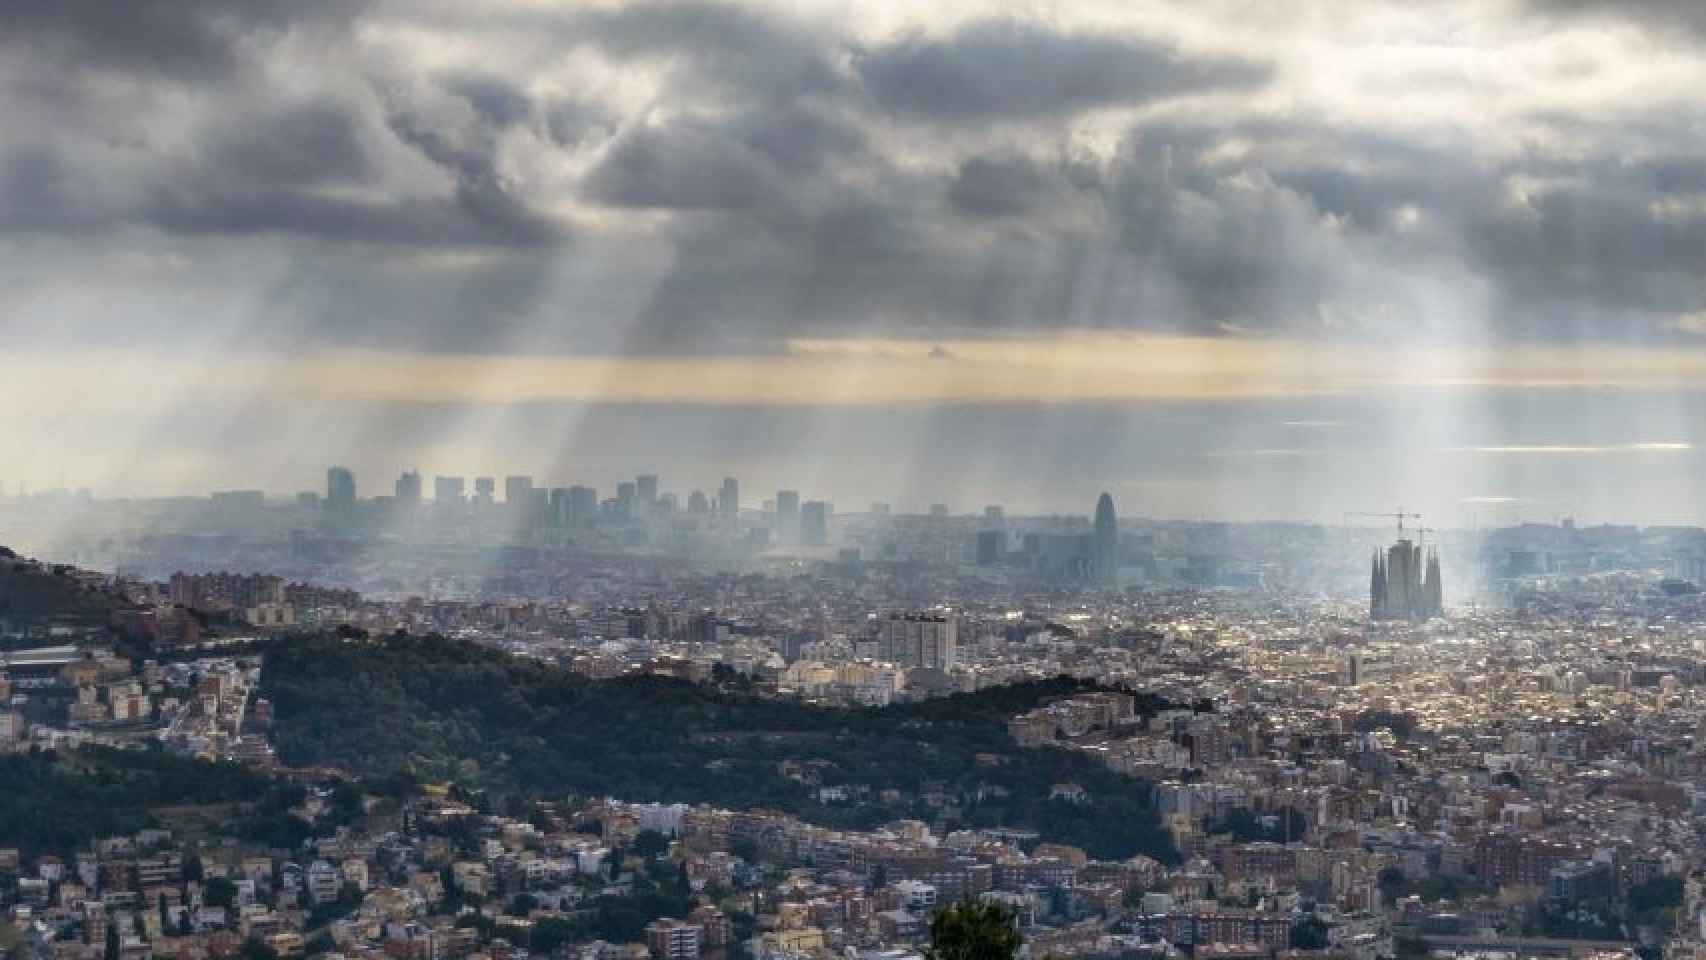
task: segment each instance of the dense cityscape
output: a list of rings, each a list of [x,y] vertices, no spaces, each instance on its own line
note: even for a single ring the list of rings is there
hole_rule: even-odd
[[[0,960],[1706,960],[1706,0],[0,0]]]
[[[22,784],[71,757],[112,784],[162,777],[254,776],[243,788],[211,783],[188,809],[246,790],[245,814],[215,825],[176,802],[126,813],[13,810],[0,840],[0,885],[18,956],[368,955],[800,960],[840,955],[899,960],[926,945],[934,911],[972,897],[1012,909],[1031,955],[1378,958],[1444,952],[1685,957],[1706,948],[1706,700],[1706,604],[1697,587],[1706,529],[1556,525],[1441,532],[1398,510],[1388,527],[1179,523],[1120,517],[1105,493],[1086,517],[840,510],[787,490],[748,506],[735,478],[679,498],[644,474],[601,501],[588,487],[534,488],[530,479],[436,481],[431,501],[409,471],[389,497],[359,498],[351,472],[332,467],[326,492],[279,501],[248,491],[146,503],[42,493],[6,503],[9,529],[52,537],[87,568],[8,553],[0,590],[0,739]],[[587,774],[542,746],[545,773],[496,772],[522,744],[500,704],[551,702],[525,663],[618,699],[579,720],[581,744],[661,735],[673,713],[645,683],[702,691],[699,737],[617,751]],[[870,765],[810,741],[823,716],[926,709],[922,742],[873,727]],[[798,730],[760,751],[716,742],[719,711],[782,704],[768,729]],[[468,656],[487,658],[498,679],[386,694],[392,674],[457,671]],[[385,724],[454,708],[481,729],[472,747],[432,722],[396,735]],[[731,785],[660,772],[682,763],[755,763]],[[964,769],[926,744],[955,742],[976,736]],[[368,678],[334,693],[312,671]]]

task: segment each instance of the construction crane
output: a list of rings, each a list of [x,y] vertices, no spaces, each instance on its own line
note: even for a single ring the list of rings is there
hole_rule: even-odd
[[[1354,517],[1369,517],[1392,518],[1396,520],[1398,532],[1401,538],[1404,532],[1404,523],[1406,519],[1412,519],[1418,522],[1422,519],[1422,515],[1418,513],[1408,513],[1401,510],[1391,513],[1349,512],[1344,513],[1345,520],[1344,525],[1349,526],[1348,519]]]

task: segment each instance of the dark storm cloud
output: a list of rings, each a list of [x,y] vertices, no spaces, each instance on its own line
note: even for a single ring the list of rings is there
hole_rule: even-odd
[[[992,156],[978,155],[963,161],[947,194],[955,209],[972,216],[1006,216],[1024,213],[1039,200],[1045,186],[1045,178],[1026,158],[1016,155]]]
[[[229,242],[257,264],[249,276],[288,276],[258,297],[299,311],[332,338],[459,349],[512,332],[546,343],[634,350],[770,350],[791,336],[1093,327],[1209,333],[1318,331],[1330,316],[1371,334],[1455,322],[1494,334],[1546,338],[1661,329],[1666,319],[1705,308],[1706,120],[1687,109],[1568,110],[1520,118],[1548,134],[1502,157],[1464,130],[1421,135],[1325,111],[1256,110],[1229,96],[1200,109],[1177,101],[1198,93],[1256,94],[1285,63],[1192,51],[1125,28],[1069,30],[1022,20],[976,19],[943,33],[876,36],[778,11],[701,2],[450,14],[462,42],[492,54],[424,67],[409,43],[358,43],[349,18],[371,15],[370,41],[391,26],[444,27],[409,3],[375,8],[325,0],[148,0],[125,4],[22,2],[0,14],[0,69],[14,95],[0,113],[0,232],[85,235],[142,226],[167,245]],[[1692,4],[1616,6],[1648,23],[1688,23]],[[551,52],[512,60],[496,53],[519,32]],[[1609,11],[1610,5],[1567,0],[1537,5],[1566,16]],[[279,44],[305,30],[343,31],[341,43]],[[78,84],[89,70],[125,72],[127,84]],[[1090,124],[1109,137],[1089,154],[1073,138]],[[591,82],[560,66],[581,58],[599,64]],[[1458,299],[1463,286],[1485,287],[1489,308]],[[480,265],[446,267],[448,247]]]
[[[769,159],[718,128],[683,122],[665,129],[641,128],[629,132],[613,145],[605,160],[589,177],[586,186],[588,195],[605,204],[625,207],[746,209],[761,204],[771,195],[776,169]]]
[[[96,225],[103,219],[98,212],[80,202],[62,156],[54,149],[45,145],[33,144],[16,148],[0,156],[0,229],[22,230],[47,229],[75,230]]]
[[[525,122],[531,115],[533,107],[531,99],[516,85],[497,75],[479,71],[455,71],[439,79],[445,89],[464,99],[485,122],[495,127],[506,127]]]
[[[1058,116],[1093,107],[1142,103],[1219,88],[1250,88],[1267,80],[1268,67],[1246,60],[1194,58],[1150,39],[1106,34],[1062,33],[1037,24],[1014,21],[982,21],[943,39],[915,37],[865,50],[855,57],[854,68],[873,98],[886,110],[926,120],[955,123]]]
[[[206,175],[240,180],[251,185],[275,187],[333,181],[363,181],[373,172],[359,134],[360,119],[348,109],[330,102],[319,101],[287,106],[237,123],[219,123],[204,157]]]
[[[685,2],[663,4],[640,4],[579,12],[565,17],[545,16],[546,24],[568,42],[593,45],[606,54],[621,58],[652,59],[687,65],[695,83],[736,89],[752,97],[769,92],[790,95],[838,90],[846,83],[834,61],[834,40],[782,16],[720,3]]]
[[[104,69],[206,82],[240,69],[258,42],[295,27],[340,23],[358,13],[366,4],[355,0],[127,0],[117,3],[100,0],[14,0],[0,10],[0,46],[22,47],[83,68]]]
[[[1609,19],[1633,20],[1662,29],[1679,28],[1706,33],[1706,6],[1695,0],[1529,0],[1530,7],[1538,12],[1566,15],[1583,15]]]
[[[544,108],[543,114],[546,136],[558,147],[575,147],[594,139],[606,136],[615,122],[610,113],[598,104],[571,98],[561,98],[550,101]]]
[[[527,201],[512,190],[497,167],[496,146],[487,130],[468,131],[447,127],[408,107],[394,108],[386,118],[388,127],[400,139],[453,177],[455,205],[486,241],[500,244],[531,245],[553,242],[565,238],[562,229],[531,209]]]

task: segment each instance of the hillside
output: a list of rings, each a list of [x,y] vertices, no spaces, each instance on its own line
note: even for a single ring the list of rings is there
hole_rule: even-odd
[[[1174,852],[1148,804],[1148,785],[1066,750],[1018,750],[1006,734],[1005,720],[1016,712],[1083,688],[1067,678],[876,710],[825,709],[651,677],[598,682],[452,639],[397,636],[354,642],[323,636],[277,642],[269,648],[261,693],[274,703],[274,738],[283,761],[295,765],[333,765],[367,777],[407,772],[424,779],[451,778],[498,793],[610,795],[636,801],[678,801],[779,809],[822,824],[864,829],[902,816],[938,820],[949,826],[1030,828],[1051,840],[1083,846],[1099,857],[1124,857],[1139,853],[1170,859]],[[1079,806],[1049,799],[1052,785],[1069,782],[1085,786],[1091,801]],[[818,787],[840,785],[863,797],[853,802],[820,803]]]
[[[104,587],[100,577],[68,566],[45,564],[18,556],[9,549],[0,546],[0,619],[18,629],[40,623],[64,624],[78,626],[104,626],[109,622],[112,612],[126,604],[122,597]]]
[[[159,823],[154,812],[162,808],[255,802],[270,797],[276,788],[272,780],[230,764],[215,764],[154,751],[125,751],[91,746],[76,750],[38,751],[0,756],[0,847],[20,847],[27,858],[42,853],[68,854],[100,837],[132,833]],[[251,818],[227,818],[233,830],[272,826]]]

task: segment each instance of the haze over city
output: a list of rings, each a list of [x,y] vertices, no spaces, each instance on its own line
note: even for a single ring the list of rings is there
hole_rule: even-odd
[[[1660,2],[1192,3],[748,3],[76,3],[15,4],[0,31],[0,384],[0,490],[86,487],[105,497],[315,489],[323,464],[344,462],[365,475],[497,472],[608,486],[640,468],[703,486],[736,472],[755,487],[803,487],[838,501],[1082,512],[1100,489],[1116,491],[1127,515],[1332,522],[1345,511],[1407,505],[1450,527],[1571,516],[1634,523],[1701,522],[1706,368],[1705,26],[1693,4]]]

